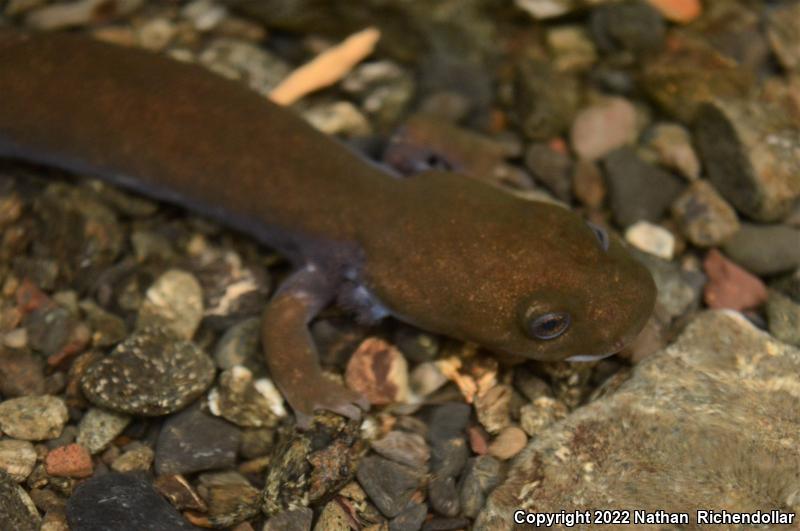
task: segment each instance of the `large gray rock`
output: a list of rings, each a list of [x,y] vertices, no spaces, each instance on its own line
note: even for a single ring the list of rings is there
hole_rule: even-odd
[[[671,346],[638,364],[629,380],[613,394],[581,408],[529,444],[512,465],[507,480],[494,491],[476,523],[476,529],[511,529],[516,508],[538,513],[616,508],[688,512],[694,524],[697,508],[749,512],[777,510],[795,514],[794,522],[800,520],[800,410],[800,351],[754,328],[743,317],[731,312],[711,311],[700,314]]]

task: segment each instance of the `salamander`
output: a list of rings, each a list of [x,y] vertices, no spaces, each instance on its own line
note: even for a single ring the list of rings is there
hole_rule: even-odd
[[[324,378],[308,325],[322,309],[338,301],[364,319],[377,320],[389,315],[425,330],[478,344],[495,351],[538,360],[587,360],[611,355],[630,342],[644,326],[654,306],[655,286],[650,273],[628,253],[621,241],[561,206],[521,198],[489,183],[436,169],[401,179],[362,158],[336,140],[315,130],[291,110],[274,104],[235,81],[224,79],[200,66],[179,62],[152,52],[104,43],[76,34],[28,34],[5,29],[0,38],[0,157],[34,162],[100,178],[118,186],[191,209],[245,233],[286,256],[295,269],[273,294],[262,315],[261,338],[270,373],[302,426],[307,426],[315,410],[328,410],[356,419],[370,406],[362,396]]]

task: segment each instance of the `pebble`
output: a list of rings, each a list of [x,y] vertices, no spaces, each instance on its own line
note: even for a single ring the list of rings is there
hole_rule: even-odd
[[[270,278],[266,268],[246,264],[237,252],[220,247],[211,246],[204,238],[197,236],[191,241],[190,250],[192,257],[192,269],[202,287],[205,305],[204,323],[216,330],[223,330],[235,323],[261,313],[266,304],[270,283]]]
[[[742,223],[740,230],[727,240],[723,246],[724,252],[735,262],[753,273],[760,275],[772,275],[797,269],[800,265],[800,228],[794,228],[783,225],[765,225]]]
[[[274,448],[276,440],[276,434],[273,429],[264,428],[260,429],[248,429],[242,430],[241,437],[241,442],[239,450],[239,454],[244,458],[250,460],[268,456]]]
[[[130,240],[134,256],[138,264],[153,261],[162,261],[169,263],[177,258],[177,252],[175,248],[175,242],[164,234],[152,230],[140,229],[131,233]]]
[[[351,524],[351,518],[347,511],[337,501],[333,501],[327,503],[323,508],[314,527],[314,531],[349,531],[352,529]]]
[[[488,447],[490,436],[480,425],[473,425],[467,428],[467,435],[470,449],[474,454],[485,455],[488,451]]]
[[[458,516],[460,509],[460,501],[455,480],[452,476],[443,476],[435,475],[429,482],[427,487],[428,499],[432,509],[443,516],[452,518]]]
[[[435,360],[440,349],[440,342],[437,336],[429,333],[423,332],[409,326],[399,326],[394,335],[393,342],[401,351],[406,358],[413,363],[421,364]]]
[[[344,91],[361,97],[361,106],[370,116],[372,122],[383,128],[394,125],[400,118],[414,94],[415,88],[415,81],[408,70],[391,61],[383,60],[366,62],[355,67],[342,81],[341,86]]]
[[[659,164],[668,168],[675,170],[690,181],[698,179],[701,171],[701,165],[692,143],[691,132],[680,124],[662,122],[653,126],[646,136],[646,147],[654,153]]]
[[[418,531],[423,524],[428,512],[427,506],[421,503],[416,503],[412,502],[389,522],[389,531]]]
[[[75,443],[56,448],[50,451],[47,455],[44,462],[47,473],[51,476],[59,477],[84,478],[92,475],[94,467],[90,454],[85,448]]]
[[[356,474],[359,483],[371,500],[385,516],[391,518],[397,516],[406,506],[414,493],[422,484],[422,477],[421,473],[411,468],[378,456],[367,456],[361,461]]]
[[[624,1],[597,6],[591,11],[590,26],[592,35],[599,49],[604,52],[626,51],[635,55],[642,55],[660,48],[664,39],[666,28],[664,21],[659,12],[647,3],[635,1]]]
[[[19,531],[39,531],[41,520],[38,512],[30,497],[14,480],[11,476],[4,471],[0,470],[0,529]]]
[[[598,103],[583,109],[575,116],[570,132],[570,145],[579,158],[592,161],[603,158],[616,149],[634,142],[638,137],[636,109],[628,100],[617,97],[610,97]]]
[[[645,253],[635,252],[634,256],[647,267],[653,277],[657,288],[656,307],[658,311],[662,311],[668,316],[668,320],[673,319],[688,313],[699,306],[702,290],[707,278],[698,270],[685,270],[677,263],[667,261]]]
[[[547,29],[546,40],[548,48],[553,58],[554,65],[558,71],[583,71],[589,69],[597,60],[598,56],[596,48],[586,29],[582,26],[574,24],[564,24],[555,26]]]
[[[28,344],[27,330],[24,328],[17,328],[2,335],[2,344],[10,349],[24,349]]]
[[[174,507],[169,504],[148,481],[131,474],[112,473],[97,475],[79,485],[67,502],[67,518],[71,529],[78,531],[106,531],[112,529],[146,529],[150,531],[174,531],[198,529],[185,521]]]
[[[552,396],[549,384],[532,370],[524,365],[520,365],[513,370],[513,382],[515,389],[521,393],[526,398],[531,402],[543,396]]]
[[[484,506],[487,495],[498,485],[502,478],[502,472],[503,466],[500,460],[488,455],[471,458],[467,464],[459,485],[459,495],[463,515],[474,519]]]
[[[789,214],[794,203],[800,195],[800,157],[796,156],[800,148],[800,126],[792,122],[791,118],[785,110],[774,105],[753,100],[731,99],[717,99],[701,106],[695,123],[696,140],[710,180],[718,191],[740,211],[756,221],[765,222],[777,221]]]
[[[34,210],[41,219],[41,229],[35,236],[37,243],[47,249],[48,257],[58,264],[59,278],[73,281],[78,285],[88,287],[97,281],[98,272],[103,271],[114,264],[124,245],[123,228],[119,222],[116,213],[107,205],[100,201],[96,194],[87,189],[56,180],[48,182],[44,194],[40,195],[34,203]]]
[[[223,37],[215,39],[199,54],[198,59],[200,63],[215,72],[230,79],[244,80],[249,87],[265,97],[288,75],[291,69],[288,64],[276,55],[261,47],[256,44],[239,39]]]
[[[181,16],[189,21],[196,30],[203,32],[213,30],[227,15],[227,9],[222,5],[212,0],[195,0],[190,2],[181,9]]]
[[[42,520],[42,525],[39,531],[70,531],[70,529],[66,518],[66,514],[62,511],[49,511]]]
[[[220,416],[241,427],[253,428],[270,427],[276,426],[281,417],[285,417],[287,413],[283,405],[283,399],[279,396],[277,405],[270,397],[263,394],[249,369],[239,366],[235,367],[220,374],[217,386],[210,391],[208,401],[210,410],[215,416]]]
[[[597,209],[601,207],[606,197],[606,186],[601,172],[596,163],[586,160],[578,160],[574,165],[574,170],[572,176],[572,191],[574,196],[584,205],[592,209]]]
[[[640,159],[634,150],[628,146],[614,151],[605,158],[604,164],[610,195],[610,205],[616,222],[622,227],[626,227],[640,220],[658,222],[683,188],[683,183],[678,178],[667,172]]]
[[[450,123],[458,123],[463,121],[470,113],[472,106],[472,101],[465,96],[454,91],[446,90],[439,90],[426,95],[419,105],[419,111],[424,114],[441,120]]]
[[[783,275],[777,278],[771,283],[771,287],[783,293],[796,302],[800,303],[800,268],[791,273]]]
[[[178,28],[173,21],[163,18],[155,18],[147,21],[139,27],[135,29],[138,38],[137,41],[143,48],[153,51],[159,52],[164,50],[168,46],[175,36]]]
[[[421,397],[427,397],[447,383],[448,379],[442,372],[435,362],[424,362],[417,365],[411,372],[409,378],[409,382],[410,388],[414,395]]]
[[[715,309],[726,308],[740,311],[758,307],[767,300],[767,291],[762,281],[726,258],[715,249],[710,249],[703,263],[704,270],[709,280],[704,290],[704,300],[709,307]]]
[[[559,199],[568,202],[571,198],[571,188],[572,162],[569,156],[562,152],[558,151],[543,143],[532,143],[525,152],[525,165],[530,169],[537,181],[541,183]]]
[[[76,442],[85,448],[93,455],[105,450],[117,436],[121,434],[131,421],[131,417],[127,415],[105,410],[100,408],[90,408],[83,416],[78,426],[78,433]]]
[[[707,180],[698,180],[691,183],[687,189],[678,197],[672,205],[672,213],[682,232],[691,243],[699,247],[706,247],[719,246],[740,230],[739,220],[733,207],[719,195],[713,186]]]
[[[448,402],[434,408],[427,423],[429,427],[428,438],[429,442],[434,442],[443,441],[455,437],[463,436],[471,414],[473,409],[467,404],[458,402]]]
[[[372,129],[369,121],[356,106],[347,101],[338,101],[318,104],[304,111],[303,118],[318,130],[328,135],[334,135],[346,137],[363,137],[372,134]]]
[[[538,20],[543,20],[558,17],[571,12],[575,9],[574,0],[514,0],[515,5],[529,14],[534,18]]]
[[[618,507],[648,505],[656,488],[659,508],[668,512],[718,503],[721,485],[737,485],[736,507],[783,506],[788,496],[774,485],[795,484],[798,461],[797,447],[800,437],[797,397],[786,386],[795,389],[800,363],[800,350],[773,339],[737,313],[728,311],[705,311],[695,315],[674,342],[635,367],[619,389],[582,405],[563,420],[535,438],[511,464],[503,484],[494,489],[474,525],[476,529],[513,529],[513,510],[525,499],[529,512],[560,512],[566,496],[586,507],[597,507],[611,500]],[[796,504],[791,500],[786,513],[796,512]],[[694,478],[687,484],[681,478]]]
[[[669,43],[658,56],[649,58],[642,66],[641,76],[641,86],[651,99],[669,115],[684,123],[692,123],[701,104],[715,98],[737,97],[746,96],[754,84],[752,74],[739,67],[736,62],[724,56],[702,40],[683,35],[674,34],[670,35]]]
[[[516,108],[515,115],[525,136],[534,141],[547,141],[563,133],[569,126],[578,108],[580,99],[578,82],[574,76],[557,71],[545,61],[524,60],[518,64],[514,88]]]
[[[267,470],[262,498],[262,511],[267,515],[273,515],[292,507],[324,500],[336,493],[353,478],[365,446],[361,433],[361,423],[332,413],[322,412],[315,415],[307,431],[290,430],[276,447]],[[399,465],[403,470],[411,468]]]
[[[91,330],[91,335],[92,347],[99,348],[109,347],[118,343],[126,338],[128,334],[126,325],[123,319],[118,316],[106,311],[90,300],[85,300],[80,302],[80,309],[86,314],[88,323]]]
[[[372,337],[364,340],[358,347],[349,360],[345,374],[345,380],[347,387],[359,392],[375,405],[380,405],[406,401],[409,395],[408,372],[407,362],[399,350],[382,339]]]
[[[700,0],[647,0],[649,4],[660,12],[664,18],[672,22],[683,24],[689,23],[701,15],[703,8]]]
[[[30,442],[26,441],[11,439],[0,440],[0,470],[4,471],[15,481],[19,483],[23,482],[32,472],[37,460],[37,454],[33,446]]]
[[[424,438],[419,434],[402,431],[391,431],[380,439],[371,442],[372,449],[379,454],[398,463],[406,465],[418,469],[427,469],[429,458],[430,460],[430,450],[427,445]]]
[[[204,392],[212,382],[215,374],[214,364],[210,357],[193,343],[174,339],[170,333],[158,328],[146,328],[136,332],[117,346],[111,354],[91,364],[81,378],[81,389],[89,400],[98,406],[119,412],[145,416],[164,415],[184,408]]]
[[[78,431],[75,425],[70,424],[65,426],[59,437],[53,439],[47,440],[44,444],[47,448],[52,449],[67,445],[74,442],[77,436]]]
[[[19,219],[23,212],[24,208],[24,203],[19,193],[15,190],[13,185],[9,184],[3,187],[0,191],[0,228],[7,228]]]
[[[135,441],[126,447],[124,453],[115,459],[111,464],[111,469],[117,472],[123,473],[137,471],[148,471],[152,464],[154,457],[154,452],[149,446]]]
[[[675,238],[670,231],[658,225],[645,221],[638,221],[626,229],[625,234],[625,240],[636,248],[665,260],[672,260],[675,250]]]
[[[230,471],[202,474],[199,479],[198,491],[208,505],[208,512],[205,518],[199,519],[198,523],[203,522],[203,527],[207,527],[206,522],[214,527],[223,527],[227,528],[254,517],[259,512],[260,502],[260,491],[252,486],[246,478],[237,472]]]
[[[455,531],[469,528],[470,522],[468,518],[459,517],[457,518],[434,518],[426,521],[422,527],[422,531]]]
[[[42,488],[34,487],[30,489],[29,493],[32,500],[40,511],[47,512],[63,512],[66,506],[66,499],[61,497],[61,496],[49,488],[45,487]]]
[[[231,468],[235,466],[237,452],[240,442],[240,430],[228,422],[211,416],[201,411],[199,407],[194,406],[167,419],[160,432],[155,453],[155,469],[158,474],[185,474],[212,469]]]
[[[770,333],[781,341],[800,347],[800,304],[794,301],[790,298],[774,290],[770,290],[767,301],[766,310],[768,324]]]
[[[244,366],[252,371],[258,369],[262,361],[259,348],[260,338],[260,327],[261,319],[257,317],[252,317],[239,322],[229,327],[218,341],[213,352],[213,357],[218,368],[224,370],[231,369],[236,366]]]
[[[489,446],[488,451],[489,454],[501,460],[507,460],[517,455],[525,446],[527,442],[527,435],[522,429],[516,426],[508,426],[501,431]]]
[[[797,29],[797,22],[800,18],[800,4],[793,2],[788,2],[783,4],[777,4],[767,11],[766,21],[767,25],[767,36],[771,47],[782,66],[788,71],[798,73],[800,72],[800,33]]]
[[[53,30],[71,27],[98,24],[129,15],[143,6],[144,0],[92,0],[78,0],[74,2],[56,4],[41,7],[29,12],[25,18],[25,26],[39,30]]]
[[[40,396],[27,396],[6,400],[0,403],[0,430],[10,437],[31,441],[38,441],[52,439],[60,436],[68,419],[68,412],[63,400],[53,396],[44,395]]]
[[[531,437],[537,436],[558,420],[565,418],[569,412],[567,408],[562,402],[547,396],[540,396],[530,403],[523,406],[520,411],[520,425],[524,432]]]
[[[311,531],[314,514],[310,508],[306,507],[299,507],[299,508],[280,512],[275,515],[270,517],[265,524],[262,531]]]
[[[455,436],[439,441],[431,442],[431,450],[430,469],[432,473],[444,477],[456,477],[460,473],[464,466],[469,455],[469,448],[466,438],[462,436]]]
[[[176,338],[190,340],[194,335],[203,316],[203,295],[201,286],[197,279],[190,273],[176,269],[172,269],[159,276],[145,294],[145,299],[140,307],[136,326],[139,330],[152,326],[162,327],[174,334]]]
[[[207,512],[208,508],[206,503],[197,493],[190,483],[182,475],[161,475],[154,479],[154,486],[177,510],[194,510],[203,513]]]
[[[27,331],[28,344],[31,348],[48,356],[55,354],[64,348],[69,341],[78,322],[68,309],[58,306],[47,308],[42,308],[31,313],[25,319],[25,327]]]
[[[354,351],[365,338],[367,333],[365,327],[343,319],[320,319],[312,323],[310,331],[319,351],[320,361],[323,366],[345,366]]]
[[[507,385],[499,384],[491,388],[484,395],[479,395],[475,401],[475,410],[479,421],[489,433],[496,434],[511,424],[511,414],[510,405],[512,394],[512,388]]]
[[[0,394],[8,398],[18,397],[28,395],[39,395],[45,392],[44,362],[41,356],[37,355],[26,349],[20,350],[14,350],[0,345]]]

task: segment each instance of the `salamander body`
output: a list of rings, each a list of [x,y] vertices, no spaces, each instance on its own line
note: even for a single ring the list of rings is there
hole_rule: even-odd
[[[621,243],[560,206],[522,199],[491,185],[453,173],[432,171],[399,180],[306,124],[291,111],[272,104],[239,83],[221,78],[197,65],[185,64],[145,51],[124,48],[69,34],[31,35],[5,31],[0,38],[0,157],[23,159],[101,178],[117,185],[190,208],[255,237],[288,257],[297,269],[277,290],[263,315],[262,338],[272,376],[303,424],[317,408],[355,416],[367,405],[362,397],[323,379],[307,325],[322,308],[338,299],[366,318],[377,319],[389,314],[427,330],[479,343],[491,349],[538,360],[598,358],[616,352],[636,336],[654,308],[655,286],[648,271],[628,254]]]

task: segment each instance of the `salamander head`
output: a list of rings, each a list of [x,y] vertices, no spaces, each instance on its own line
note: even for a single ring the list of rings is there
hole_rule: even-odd
[[[621,242],[568,210],[547,203],[524,200],[490,186],[453,174],[433,173],[417,176],[419,184],[409,186],[417,200],[408,202],[408,211],[368,244],[365,277],[368,286],[395,316],[426,329],[480,344],[491,349],[539,360],[583,360],[604,357],[620,350],[638,335],[653,310],[656,288],[649,271],[629,254]]]

